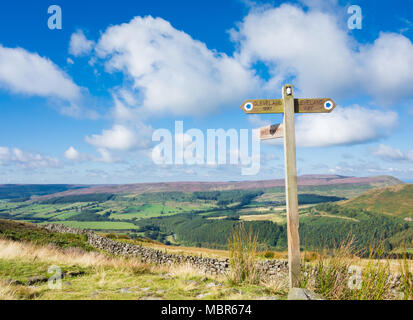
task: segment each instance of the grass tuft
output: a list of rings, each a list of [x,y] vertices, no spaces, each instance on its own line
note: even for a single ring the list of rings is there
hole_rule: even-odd
[[[327,299],[336,300],[383,300],[398,299],[402,296],[406,299],[413,299],[413,277],[410,261],[408,261],[407,256],[401,261],[400,268],[400,275],[393,274],[390,261],[383,258],[384,247],[381,243],[375,248],[371,247],[369,250],[369,255],[367,259],[361,259],[357,257],[362,253],[355,251],[354,238],[350,238],[331,252],[320,255],[316,261],[308,263],[304,260],[303,263],[303,269],[302,286],[318,293]]]
[[[400,263],[399,271],[400,275],[400,285],[403,296],[405,300],[413,300],[413,267],[409,267],[409,261],[407,257],[407,249],[406,252],[403,256],[403,258]]]
[[[243,223],[239,223],[234,229],[228,241],[230,264],[229,280],[237,284],[247,282],[245,283],[255,284],[260,282],[259,272],[256,266],[257,248],[257,234],[254,234],[251,228],[247,233]]]

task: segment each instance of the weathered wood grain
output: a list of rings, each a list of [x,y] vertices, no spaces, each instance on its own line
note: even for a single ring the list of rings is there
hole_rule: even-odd
[[[295,115],[294,108],[293,85],[286,85],[283,87],[284,115],[283,121],[284,129],[284,145],[285,167],[286,196],[287,218],[288,252],[290,287],[299,287],[301,282],[300,249],[299,230],[298,202],[296,156],[295,124],[294,119]],[[287,88],[291,88],[291,94],[287,95]]]

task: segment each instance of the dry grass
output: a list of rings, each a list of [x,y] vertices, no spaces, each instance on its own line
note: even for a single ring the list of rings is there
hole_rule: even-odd
[[[62,249],[57,247],[51,246],[40,247],[29,243],[9,241],[10,240],[0,240],[0,259],[5,259],[9,260],[14,259],[20,259],[30,261],[40,260],[46,262],[63,264],[71,266],[72,265],[78,265],[84,267],[102,267],[104,266],[130,270],[137,272],[141,270],[150,271],[152,267],[150,265],[142,263],[134,259],[128,259],[120,257],[110,257],[101,253],[93,252],[87,252],[80,249]]]
[[[321,255],[314,261],[309,263],[303,263],[303,277],[302,286],[315,291],[327,299],[336,300],[382,300],[399,299],[402,295],[406,299],[413,299],[413,276],[412,261],[408,261],[406,258],[402,260],[395,260],[381,259],[383,250],[380,244],[376,249],[370,248],[369,258],[365,259],[359,259],[353,245],[355,241],[349,239],[332,252],[332,253]],[[401,275],[400,284],[393,287],[394,277],[397,274]]]
[[[163,244],[146,244],[145,242],[145,246],[159,250],[169,253],[198,256],[216,258],[228,258],[229,256],[228,251],[226,250],[213,249],[205,248],[193,247],[173,246],[169,245],[167,246]]]
[[[247,215],[241,215],[240,218],[241,220],[246,221],[271,221],[276,223],[279,224],[285,223],[286,219],[286,217],[281,215],[282,214],[271,213],[267,213],[267,214]]]
[[[258,283],[260,280],[260,276],[256,266],[258,238],[257,234],[253,234],[252,229],[247,232],[242,222],[234,228],[231,236],[228,240],[228,244],[230,257],[230,266],[229,279],[235,283]]]
[[[192,278],[197,277],[205,277],[205,273],[200,269],[195,267],[188,263],[184,263],[186,264],[176,264],[169,266],[163,266],[158,270],[166,272],[170,275],[176,277]],[[225,280],[225,276],[221,275],[210,275],[207,277],[217,280]]]
[[[400,273],[401,264],[404,264],[403,259],[376,259],[379,264],[385,265],[389,267],[391,273],[394,274]],[[360,258],[362,259],[358,259],[355,261],[356,265],[360,266],[364,268],[369,264],[370,260],[371,259],[364,258]],[[406,269],[413,270],[413,260],[406,260]]]
[[[39,293],[37,288],[22,286],[14,286],[2,281],[0,281],[0,300],[13,300],[28,299],[32,299],[36,297]]]
[[[404,297],[405,300],[413,300],[413,261],[408,261],[406,256],[404,256],[404,257],[400,263],[399,269],[399,273],[401,276],[401,287]]]
[[[350,241],[343,244],[328,255],[320,255],[316,261],[312,263],[303,263],[303,269],[304,269],[301,286],[313,290],[328,299],[335,299],[339,300],[347,295],[348,281],[349,278],[348,273],[349,268],[354,265],[355,259],[352,246],[354,244]]]
[[[8,284],[1,282],[0,283],[0,300],[15,300],[17,299],[16,295],[16,291]]]

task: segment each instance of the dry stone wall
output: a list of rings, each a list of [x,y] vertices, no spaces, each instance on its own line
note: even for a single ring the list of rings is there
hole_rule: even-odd
[[[163,251],[138,245],[120,242],[98,235],[92,231],[88,230],[73,228],[58,224],[47,224],[42,227],[48,230],[54,232],[64,233],[83,234],[87,236],[88,243],[95,248],[103,250],[115,255],[132,256],[136,257],[141,260],[139,261],[161,265],[184,264],[189,264],[201,270],[207,274],[227,274],[229,270],[229,260],[178,254],[170,254]],[[277,277],[283,275],[288,272],[287,261],[271,260],[257,262],[258,269],[265,275],[269,277]]]

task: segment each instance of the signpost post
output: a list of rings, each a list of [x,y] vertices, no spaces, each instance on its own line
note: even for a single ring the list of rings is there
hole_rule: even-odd
[[[261,128],[259,137],[263,140],[284,137],[285,177],[285,185],[287,216],[288,256],[290,287],[299,287],[301,280],[300,251],[299,231],[298,200],[296,157],[295,124],[295,113],[329,113],[336,107],[336,103],[332,100],[328,98],[310,99],[294,99],[294,90],[292,85],[288,84],[282,88],[282,99],[252,100],[247,100],[241,105],[241,109],[247,114],[266,114],[283,113],[283,124],[274,125]]]

